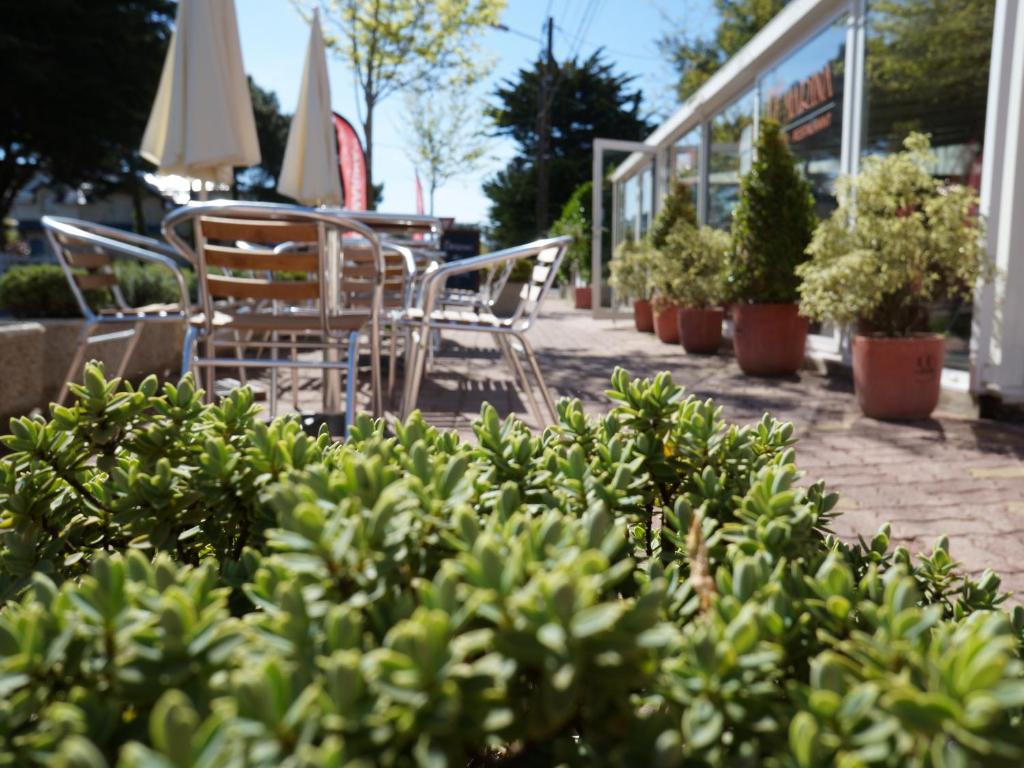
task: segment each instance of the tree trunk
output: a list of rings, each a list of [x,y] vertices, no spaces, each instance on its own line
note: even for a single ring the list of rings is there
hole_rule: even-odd
[[[9,147],[3,147],[5,157],[0,163],[0,219],[6,218],[9,214],[17,194],[32,178],[36,171],[36,167],[28,164],[21,165],[15,162],[15,156]]]
[[[128,168],[126,181],[129,189],[133,211],[133,229],[140,235],[146,235],[146,224],[141,189],[141,173],[136,156],[132,152],[127,159]]]
[[[373,171],[373,116],[374,104],[371,99],[366,99],[366,117],[363,124],[365,145],[366,191],[366,204],[368,210],[376,210],[375,199]]]

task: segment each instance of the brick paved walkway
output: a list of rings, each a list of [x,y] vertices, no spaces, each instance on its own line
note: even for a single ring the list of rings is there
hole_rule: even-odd
[[[1006,588],[1024,593],[1024,428],[1018,425],[966,419],[940,410],[932,420],[913,423],[884,423],[864,418],[857,408],[850,381],[806,371],[790,379],[770,380],[744,377],[729,354],[710,358],[687,356],[679,346],[661,344],[653,335],[636,333],[630,321],[594,321],[588,313],[571,310],[568,304],[554,299],[530,335],[548,383],[557,395],[578,396],[593,413],[609,407],[604,394],[611,371],[617,364],[646,377],[665,369],[692,394],[716,399],[730,421],[743,423],[759,419],[766,410],[797,425],[797,461],[809,480],[823,479],[842,496],[836,530],[842,537],[871,536],[882,522],[891,521],[894,543],[907,545],[914,553],[929,549],[940,534],[949,533],[952,552],[973,573],[990,567],[1002,574]],[[448,336],[421,395],[420,406],[431,423],[470,434],[470,424],[486,400],[504,413],[516,412],[535,427],[528,400],[522,399],[505,364],[487,338],[466,334]],[[304,401],[317,393],[303,392]]]

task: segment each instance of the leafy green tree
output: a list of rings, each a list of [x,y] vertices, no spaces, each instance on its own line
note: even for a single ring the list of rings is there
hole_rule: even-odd
[[[0,218],[6,216],[18,191],[39,172],[60,184],[135,182],[137,195],[142,165],[135,152],[156,90],[173,20],[174,4],[168,0],[52,0],[48,2],[4,2],[0,30],[0,69],[4,74],[5,109],[0,110]]]
[[[236,174],[236,190],[240,198],[270,201],[282,201],[288,199],[278,193],[276,189],[285,151],[291,116],[281,112],[280,104],[276,94],[259,86],[249,77],[248,79],[261,155],[261,163]]]
[[[362,100],[361,120],[365,143],[367,179],[371,202],[375,206],[379,193],[373,182],[374,118],[376,107],[390,95],[412,89],[428,89],[452,70],[477,71],[482,60],[476,40],[482,31],[496,24],[505,5],[505,0],[295,0],[302,9],[317,5],[336,34],[325,33],[327,44],[354,73]]]
[[[807,260],[806,250],[817,225],[810,183],[800,174],[778,122],[764,119],[761,124],[756,150],[756,158],[750,170],[741,180],[739,202],[733,213],[732,233],[733,237],[730,271],[731,290],[736,300],[760,303],[789,303],[796,300],[799,280],[795,273],[797,266]]]
[[[542,56],[531,67],[520,70],[514,78],[503,81],[495,92],[498,103],[492,111],[498,134],[511,138],[517,144],[517,153],[505,167],[483,185],[484,192],[491,201],[491,239],[501,247],[528,241],[547,231],[576,188],[591,177],[592,143],[596,136],[611,136],[639,141],[650,132],[652,125],[641,113],[642,92],[632,89],[634,76],[617,73],[600,50],[582,61],[576,58],[557,64],[552,86],[550,129],[551,133],[547,148],[550,212],[548,221],[536,221],[535,201],[537,182],[535,163],[539,138],[536,115],[542,81],[548,63]]]
[[[696,38],[682,30],[667,33],[659,40],[659,47],[679,73],[677,92],[681,100],[686,100],[781,10],[788,0],[715,0],[714,4],[720,23],[710,39]]]
[[[411,92],[407,97],[408,155],[417,169],[422,171],[427,181],[430,215],[434,214],[434,199],[436,190],[451,179],[471,172],[478,168],[490,145],[484,116],[476,106],[479,102],[473,98],[470,82],[460,78],[446,86],[443,93],[428,91]]]

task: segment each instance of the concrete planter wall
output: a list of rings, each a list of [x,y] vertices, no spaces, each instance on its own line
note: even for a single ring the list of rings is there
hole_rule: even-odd
[[[41,319],[23,322],[0,323],[0,372],[0,416],[22,415],[36,407],[45,407],[58,393],[74,354],[83,321],[78,319]],[[126,377],[136,379],[154,373],[163,378],[175,378],[179,375],[184,329],[178,322],[145,325],[126,370]],[[125,350],[126,340],[118,340],[93,345],[89,348],[87,358],[103,361],[109,373],[115,372]],[[115,330],[123,326],[111,326],[103,330]]]
[[[2,322],[0,326],[0,416],[3,420],[0,427],[6,433],[6,422],[9,417],[26,414],[37,405],[40,395],[43,365],[44,328],[39,322]]]

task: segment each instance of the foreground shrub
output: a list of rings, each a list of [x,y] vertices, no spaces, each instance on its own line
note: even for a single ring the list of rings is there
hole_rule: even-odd
[[[870,542],[846,545],[827,532],[837,499],[820,484],[800,485],[791,427],[768,418],[746,428],[727,425],[713,402],[688,398],[664,375],[640,382],[616,371],[609,414],[588,418],[577,401],[560,402],[560,423],[540,435],[484,406],[473,444],[429,426],[417,415],[392,430],[362,417],[343,446],[302,436],[292,419],[261,425],[244,389],[216,406],[201,406],[189,380],[163,389],[109,382],[92,366],[72,408],[55,410],[52,421],[14,421],[0,494],[0,547],[8,600],[0,612],[0,764],[102,766],[618,766],[1019,765],[1024,758],[1021,616],[1004,613],[998,578],[958,576],[944,540],[924,559],[890,548],[885,528]]]

